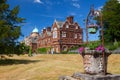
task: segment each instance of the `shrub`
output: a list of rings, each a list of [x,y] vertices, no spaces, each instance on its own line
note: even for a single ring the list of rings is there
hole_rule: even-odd
[[[62,51],[61,54],[67,54],[69,52],[67,51]]]
[[[114,41],[116,42],[110,42],[106,44],[105,43],[105,47],[109,49],[110,50],[114,50],[118,48],[119,46],[120,48],[120,42]]]
[[[100,45],[100,41],[92,41],[94,42],[89,42],[88,45],[85,45],[88,47],[92,50],[99,46]]]
[[[47,48],[38,48],[37,51],[39,53],[44,53],[42,54],[47,53]]]

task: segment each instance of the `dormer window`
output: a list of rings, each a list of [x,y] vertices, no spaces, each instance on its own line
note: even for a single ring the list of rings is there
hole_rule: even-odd
[[[69,28],[69,25],[66,25],[66,28]]]

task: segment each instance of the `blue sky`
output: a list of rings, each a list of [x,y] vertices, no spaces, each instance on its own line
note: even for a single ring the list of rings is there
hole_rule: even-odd
[[[79,24],[84,30],[85,31],[85,24],[83,20],[87,18],[86,17],[90,9],[90,6],[93,5],[94,5],[95,9],[99,9],[104,5],[107,0],[8,0],[8,2],[10,5],[11,10],[14,6],[19,5],[20,7],[20,9],[19,16],[24,18],[26,19],[25,21],[26,23],[22,26],[21,30],[22,28],[22,33],[24,36],[24,37],[20,37],[19,40],[20,41],[24,39],[25,36],[29,36],[32,31],[35,27],[36,26],[39,30],[40,33],[41,31],[44,27],[50,26],[51,27],[55,19],[58,20],[60,20],[65,21],[66,17],[72,15],[74,16],[74,21],[78,22]],[[94,40],[98,39],[98,33],[95,35],[89,35],[89,40]],[[84,41],[85,39],[85,32],[84,33]]]

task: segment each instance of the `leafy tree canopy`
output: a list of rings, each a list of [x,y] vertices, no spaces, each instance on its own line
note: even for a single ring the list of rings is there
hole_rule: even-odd
[[[120,2],[119,4],[118,0],[108,0],[104,6],[102,11],[103,15],[103,20],[105,31],[105,35],[104,33],[105,37],[105,41],[115,42],[113,41],[115,40],[120,41]]]
[[[17,6],[12,9],[8,8],[11,6],[8,4],[7,5],[7,0],[0,0],[0,54],[3,53],[14,53],[13,51],[15,50],[13,50],[16,46],[16,41],[19,37],[21,34],[21,22],[22,24],[25,19],[20,17],[18,17],[19,10],[19,6]]]

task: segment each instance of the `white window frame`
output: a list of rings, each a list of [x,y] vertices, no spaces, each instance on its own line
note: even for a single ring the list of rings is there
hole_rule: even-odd
[[[76,26],[76,29],[78,29],[78,26]]]
[[[57,38],[57,28],[54,28],[53,31],[53,38]]]
[[[75,34],[74,36],[75,40],[77,38],[77,34]]]
[[[79,38],[82,39],[82,35],[79,35]]]
[[[69,25],[66,25],[66,28],[69,28]]]
[[[66,32],[62,31],[62,37],[66,37]]]

